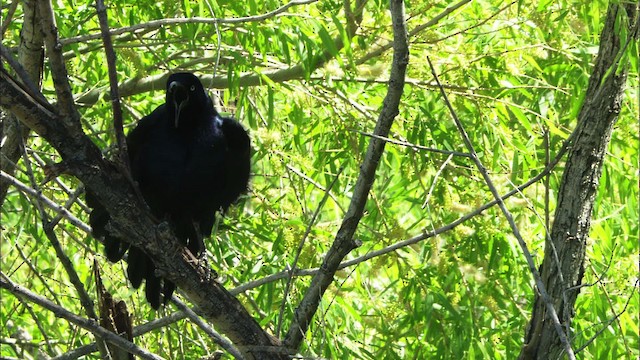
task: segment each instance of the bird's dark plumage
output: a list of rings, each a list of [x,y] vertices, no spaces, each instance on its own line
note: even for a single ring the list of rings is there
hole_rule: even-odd
[[[247,188],[250,169],[250,139],[243,127],[233,119],[222,117],[217,113],[198,78],[190,73],[175,73],[168,78],[166,102],[140,121],[135,129],[128,134],[127,143],[132,175],[154,216],[159,219],[168,221],[179,239],[197,256],[204,252],[203,236],[210,236],[217,211],[228,209]],[[147,300],[156,309],[160,306],[162,294],[166,303],[175,288],[174,284],[157,276],[153,262],[142,250],[108,233],[104,228],[110,219],[109,214],[89,191],[86,198],[91,209],[90,222],[95,237],[104,239],[106,257],[112,262],[120,261],[128,249],[128,277],[134,287],[138,288],[144,279],[146,283],[145,291]]]

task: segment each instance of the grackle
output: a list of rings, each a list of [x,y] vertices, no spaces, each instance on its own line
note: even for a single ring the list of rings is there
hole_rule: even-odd
[[[204,253],[203,237],[210,236],[217,211],[225,212],[247,189],[250,170],[250,139],[243,127],[236,121],[218,114],[198,78],[190,73],[174,73],[167,79],[166,102],[140,121],[127,137],[127,144],[132,176],[152,213],[157,219],[168,221],[176,235],[196,257]],[[87,205],[92,208],[90,219],[94,237],[104,239],[105,252],[108,259],[113,262],[120,261],[128,250],[128,261],[127,275],[132,285],[137,289],[144,279],[146,300],[157,310],[162,302],[166,304],[175,289],[175,284],[156,275],[154,262],[144,251],[109,233],[105,229],[111,217],[91,192],[86,192]]]

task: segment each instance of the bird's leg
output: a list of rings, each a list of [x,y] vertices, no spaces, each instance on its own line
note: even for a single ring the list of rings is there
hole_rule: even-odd
[[[206,255],[206,249],[204,245],[202,233],[200,230],[200,224],[196,221],[192,221],[192,229],[193,233],[190,239],[188,247],[196,258],[199,264],[205,269],[206,273],[206,277],[207,281],[217,278],[218,274],[209,266]]]

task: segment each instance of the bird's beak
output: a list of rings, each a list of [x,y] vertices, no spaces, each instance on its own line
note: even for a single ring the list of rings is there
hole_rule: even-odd
[[[182,110],[187,104],[189,100],[189,93],[186,88],[180,82],[174,81],[169,84],[168,90],[171,96],[174,106],[175,110],[174,125],[177,128],[179,124],[180,114]]]

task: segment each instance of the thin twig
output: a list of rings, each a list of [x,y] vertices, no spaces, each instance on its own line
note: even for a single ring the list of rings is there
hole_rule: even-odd
[[[212,73],[213,77],[216,77],[218,73],[218,69],[220,61],[221,55],[222,40],[221,36],[220,27],[220,23],[218,22],[213,23],[216,34],[216,38],[217,42],[216,47],[217,47],[216,52],[216,56],[214,64],[214,68]],[[205,1],[206,4],[211,14],[211,16],[215,18],[215,13],[209,1]]]
[[[427,147],[420,145],[410,143],[405,141],[397,140],[382,136],[365,132],[359,130],[353,129],[352,131],[356,132],[362,135],[379,139],[389,143],[402,146],[409,147],[416,150],[423,150],[436,153],[453,156],[457,156],[471,158],[471,154],[461,152],[445,150],[434,148]]]
[[[496,16],[518,2],[517,0],[514,0],[498,10],[486,18],[471,26],[455,32],[441,38],[436,39],[431,42],[436,43],[447,39],[455,36],[463,34],[475,28],[479,27],[483,25]]]
[[[426,23],[418,26],[409,32],[408,36],[411,37],[415,36],[425,29],[434,26],[441,20],[452,13],[471,1],[472,0],[462,0],[450,6],[445,9],[439,14]],[[370,59],[377,57],[381,55],[385,52],[393,47],[393,42],[389,40],[389,42],[379,47],[368,53],[359,59],[354,62],[358,65],[366,63]]]
[[[323,186],[305,174],[300,170],[294,167],[289,164],[285,164],[286,169],[292,172],[308,182],[318,189],[324,192],[328,190]],[[336,205],[343,212],[341,213],[345,213],[345,211],[342,207],[340,203],[333,193],[330,193],[329,195]]]
[[[278,317],[276,335],[278,338],[280,335],[284,311],[294,276],[294,273],[297,268],[297,265],[305,243],[317,219],[321,210],[330,196],[332,190],[344,168],[340,168],[331,183],[326,189],[324,195],[311,218],[303,236],[298,246],[293,262],[287,271],[290,273],[285,288],[283,298],[282,300]]]
[[[189,319],[199,327],[217,344],[224,349],[235,358],[240,360],[244,359],[244,358],[238,349],[227,339],[218,333],[206,323],[192,310],[185,304],[181,301],[174,295],[171,300]]]
[[[25,308],[28,311],[40,332],[47,346],[48,353],[52,356],[55,353],[51,347],[51,340],[50,340],[46,330],[41,321],[39,316],[37,316],[31,305],[31,303],[22,299],[18,298],[18,300]],[[36,269],[31,260],[22,250],[22,247],[16,243],[16,248],[20,256],[27,265],[35,275],[42,283],[45,287],[52,295],[57,302],[58,300],[56,294],[49,286],[48,284],[42,276],[40,272]]]
[[[91,233],[91,227],[79,219],[67,209],[65,207],[58,204],[47,197],[40,192],[30,187],[14,177],[1,170],[0,171],[0,176],[21,191],[26,194],[41,201],[45,205],[68,220],[71,224],[89,234]]]
[[[623,308],[620,313],[616,314],[605,323],[600,330],[599,330],[589,339],[581,346],[575,350],[575,353],[579,353],[596,340],[602,333],[608,329],[613,322],[618,320],[620,316],[626,312],[629,305],[631,301],[634,297],[633,293],[637,291],[640,280],[636,280],[634,287],[633,285],[633,290]]]
[[[159,29],[166,26],[182,24],[238,24],[250,22],[258,22],[278,15],[293,6],[311,4],[319,0],[294,0],[268,13],[252,16],[236,18],[202,18],[198,17],[186,18],[175,18],[154,20],[146,23],[110,30],[108,34],[112,36],[130,32],[135,32],[139,30]],[[99,39],[102,34],[90,34],[64,39],[60,42],[65,45]]]
[[[440,91],[453,119],[466,146],[476,166],[481,174],[509,224],[522,250],[528,265],[529,269],[533,276],[539,292],[545,304],[555,328],[568,356],[570,360],[575,360],[575,355],[560,322],[552,300],[547,292],[539,272],[536,267],[531,254],[526,243],[522,237],[516,224],[512,216],[498,192],[486,169],[478,157],[473,145],[456,113],[448,99],[444,88],[440,87]],[[437,83],[440,84],[436,71],[427,55],[427,60],[429,64],[432,74]]]
[[[13,0],[5,17],[3,20],[2,24],[0,27],[0,38],[4,38],[4,34],[12,22],[12,19],[15,12],[20,1],[18,0]]]
[[[428,206],[434,189],[436,185],[437,181],[440,177],[441,174],[444,169],[452,159],[453,158],[453,154],[449,154],[449,155],[436,172],[433,178],[433,180],[430,186],[424,201],[421,208],[423,209]]]

